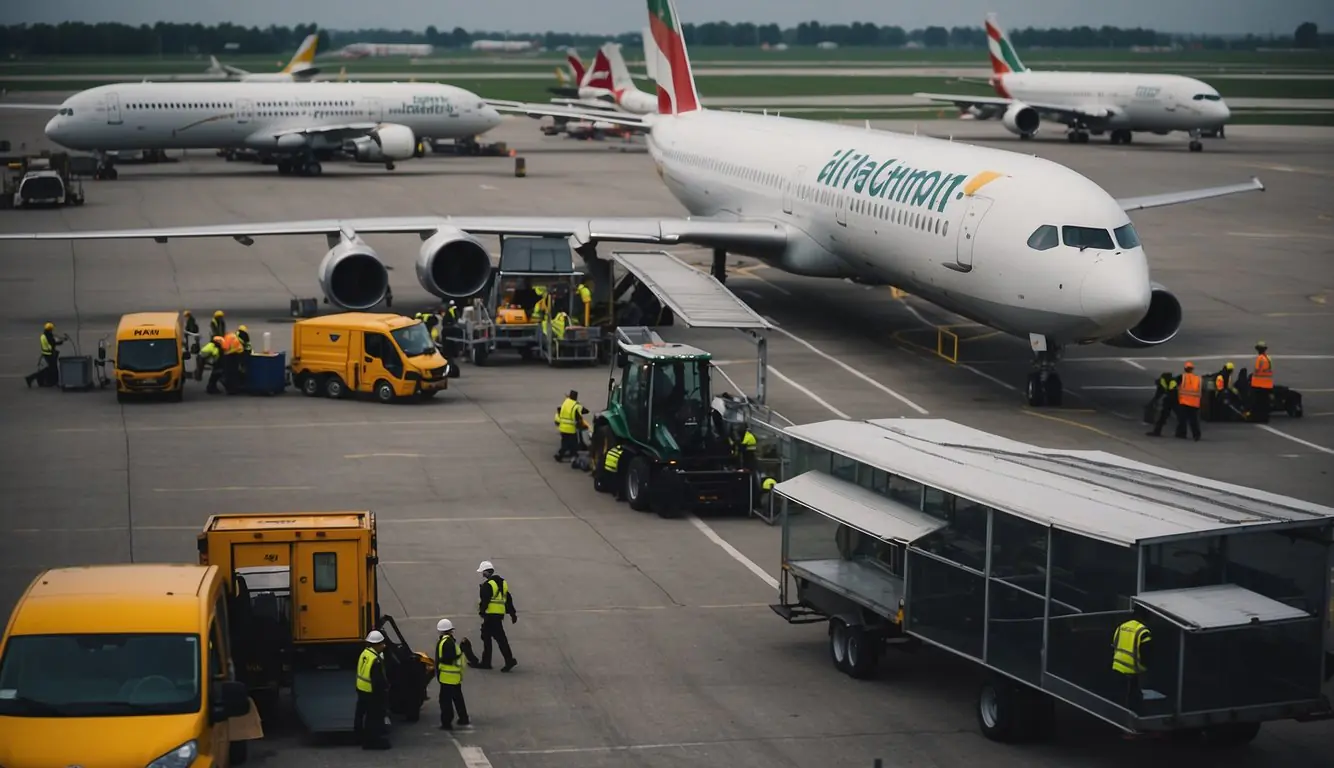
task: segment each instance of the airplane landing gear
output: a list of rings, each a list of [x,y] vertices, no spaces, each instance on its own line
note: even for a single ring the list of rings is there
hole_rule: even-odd
[[[319,176],[322,172],[322,166],[313,154],[297,155],[290,158],[282,158],[277,161],[277,167],[280,174],[284,175]]]
[[[1062,350],[1059,345],[1048,345],[1044,337],[1035,335],[1030,337],[1034,351],[1033,370],[1029,372],[1025,393],[1027,404],[1031,407],[1061,407],[1063,399],[1063,388],[1061,379],[1056,370],[1056,363],[1060,358]]]
[[[385,163],[386,170],[393,171],[396,167],[394,161],[390,161]]]
[[[1077,124],[1070,126],[1067,135],[1067,140],[1071,143],[1088,144],[1090,136],[1087,127]]]
[[[1109,142],[1112,144],[1128,144],[1132,143],[1133,135],[1131,131],[1127,129],[1118,129],[1112,131],[1109,136]]]
[[[1203,148],[1202,142],[1200,140],[1201,134],[1201,130],[1192,130],[1190,133],[1191,140],[1189,144],[1189,152],[1200,152]]]
[[[105,152],[98,151],[94,153],[97,163],[94,175],[94,180],[116,180],[118,177],[118,172],[112,160]]]
[[[714,249],[711,271],[711,275],[721,283],[726,283],[726,251],[721,249]]]

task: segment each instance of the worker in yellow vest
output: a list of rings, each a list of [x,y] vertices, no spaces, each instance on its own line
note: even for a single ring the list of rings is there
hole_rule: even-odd
[[[226,336],[226,325],[224,312],[218,309],[213,315],[210,325],[210,336]]]
[[[577,293],[582,305],[582,316],[583,320],[582,324],[587,327],[591,325],[592,294],[589,286],[586,282],[580,284],[577,288]]]
[[[556,412],[554,421],[560,435],[560,446],[554,457],[556,461],[561,461],[568,456],[572,458],[576,456],[580,447],[578,436],[580,414],[587,414],[588,410],[579,404],[577,390],[571,390]]]
[[[385,637],[379,630],[373,630],[365,638],[366,645],[357,661],[356,670],[356,682],[357,700],[353,725],[354,733],[360,738],[363,749],[382,750],[390,748],[385,721],[386,717],[388,684],[384,660]]]
[[[436,650],[437,675],[440,686],[439,698],[440,714],[440,730],[448,731],[452,730],[455,713],[457,713],[459,727],[466,727],[471,724],[462,690],[463,671],[465,654],[463,649],[454,636],[454,627],[451,619],[442,619],[436,624],[439,635]]]
[[[1148,652],[1152,638],[1150,630],[1141,622],[1132,617],[1117,627],[1112,640],[1112,649],[1113,653],[1112,670],[1123,677],[1126,692],[1125,705],[1133,711],[1138,712],[1143,699],[1142,677],[1148,670]]]
[[[471,666],[481,669],[491,669],[493,640],[506,660],[501,672],[509,672],[518,664],[510,648],[503,621],[506,614],[510,615],[511,623],[517,623],[517,613],[508,582],[496,572],[491,561],[482,561],[477,570],[482,577],[479,593],[479,614],[483,620],[482,627],[483,652],[479,663]]]
[[[214,337],[211,341],[200,348],[196,365],[196,380],[202,380],[204,368],[209,366],[212,370],[205,390],[209,394],[221,394],[217,384],[222,380],[223,370],[220,359],[222,353],[223,337]]]
[[[533,291],[539,297],[529,315],[529,322],[542,324],[547,315],[550,301],[548,292],[546,286],[534,286]]]
[[[30,388],[35,380],[40,387],[49,387],[57,385],[59,381],[58,361],[59,357],[59,348],[69,336],[56,337],[54,323],[46,322],[39,338],[40,352],[39,364],[37,371],[25,377],[25,383]]]
[[[554,341],[558,341],[563,340],[569,320],[569,316],[565,311],[560,311],[555,314],[550,323],[550,338]]]

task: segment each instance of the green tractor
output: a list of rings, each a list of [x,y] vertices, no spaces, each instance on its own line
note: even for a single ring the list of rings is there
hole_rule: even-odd
[[[667,343],[647,327],[617,328],[606,409],[595,417],[590,452],[595,489],[615,493],[637,511],[651,510],[666,518],[697,510],[747,512],[752,505],[753,472],[734,448],[734,440],[745,430],[726,420],[714,407],[710,390],[711,354],[683,344]],[[614,474],[605,469],[606,454],[618,445],[622,450]]]

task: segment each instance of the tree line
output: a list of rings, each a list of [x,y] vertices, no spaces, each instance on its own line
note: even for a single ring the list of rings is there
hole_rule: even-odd
[[[166,56],[221,54],[228,51],[244,54],[287,54],[318,27],[315,23],[292,26],[246,27],[232,24],[213,25],[164,23],[136,26],[118,23],[65,22],[57,25],[43,24],[0,26],[0,53],[7,57],[88,55],[115,56],[145,55]],[[784,45],[793,46],[837,45],[841,47],[899,47],[911,44],[932,48],[977,48],[987,45],[983,27],[930,27],[908,30],[898,26],[859,22],[832,25],[811,21],[787,29],[774,24],[716,22],[684,25],[685,39],[691,45],[748,47]],[[1020,48],[1122,48],[1180,44],[1208,49],[1311,48],[1334,47],[1334,35],[1320,34],[1314,22],[1304,22],[1290,35],[1229,37],[1161,32],[1145,28],[1087,27],[1010,30],[1011,40]],[[321,31],[321,49],[327,51],[353,42],[426,43],[445,48],[465,48],[475,39],[531,39],[550,49],[600,46],[609,36],[555,32],[528,35],[430,27],[420,30],[367,29],[351,31]],[[612,37],[632,50],[640,44],[640,33],[632,32]]]

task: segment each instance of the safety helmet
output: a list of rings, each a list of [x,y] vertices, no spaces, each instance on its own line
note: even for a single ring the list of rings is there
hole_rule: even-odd
[[[453,630],[453,624],[451,620],[447,619],[441,619],[437,624],[437,631],[442,632],[449,632]]]
[[[385,638],[383,634],[377,630],[372,630],[366,637],[365,641],[370,644],[377,644],[385,642]]]
[[[214,312],[213,317],[215,318],[219,318],[224,316],[224,312],[222,310],[218,310]]]
[[[479,565],[477,569],[477,573],[482,573],[489,570],[494,570],[493,564],[489,561],[482,561]]]
[[[182,314],[187,317],[191,316],[191,312],[187,309],[182,311]]]
[[[52,322],[46,322],[44,325],[44,331],[53,331],[55,327]]]
[[[577,390],[569,390],[568,397],[577,401],[579,396]]]
[[[1258,350],[1262,350],[1267,349],[1267,345],[1265,341],[1258,341],[1255,347]]]
[[[1232,361],[1228,361],[1225,365],[1225,369],[1230,371],[1234,369],[1234,364]]]
[[[238,332],[248,332],[248,329],[246,325],[243,324],[238,326]]]
[[[1194,365],[1192,361],[1187,361],[1184,365],[1185,370],[1189,371],[1194,369]]]

